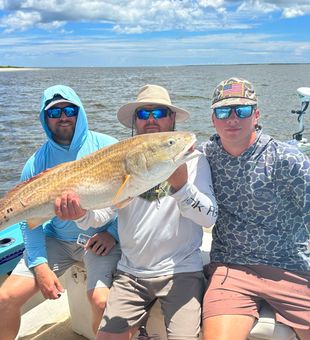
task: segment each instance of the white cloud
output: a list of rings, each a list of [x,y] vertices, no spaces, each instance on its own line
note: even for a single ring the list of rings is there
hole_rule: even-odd
[[[249,0],[251,1],[246,1],[242,2],[238,8],[238,11],[244,11],[248,12],[252,11],[253,14],[268,13],[270,13],[279,10],[279,8],[274,4],[267,1],[257,0]]]
[[[258,16],[261,13],[265,13],[280,12],[284,18],[291,18],[305,15],[310,14],[310,5],[309,0],[297,0],[293,2],[285,0],[247,0],[242,2],[238,8],[239,11],[255,12]]]
[[[310,13],[310,0],[298,0],[291,2],[284,0],[137,0],[104,1],[65,0],[0,0],[0,46],[4,46],[0,52],[1,63],[40,66],[119,66],[191,64],[278,62],[309,62],[310,48],[308,40],[293,42],[293,35],[279,36],[251,34],[251,29],[261,25],[268,20],[275,23],[279,22],[271,19],[283,20]],[[30,40],[16,39],[16,44],[6,38],[20,37],[19,31]],[[167,34],[156,34],[159,32],[167,32]],[[1,12],[1,6],[6,10]],[[303,40],[304,34],[298,40]],[[160,47],[160,53],[156,50]],[[23,33],[28,30],[28,34]]]
[[[132,27],[121,27],[120,25],[116,25],[113,27],[113,31],[117,33],[134,34],[139,34],[144,32],[145,30],[139,25]]]
[[[37,12],[24,12],[19,10],[14,13],[7,16],[0,20],[0,26],[4,27],[6,33],[8,33],[16,30],[23,31],[33,27],[37,27],[46,30],[52,30],[57,29],[65,25],[65,22],[56,21],[56,20],[48,22],[49,23],[42,21],[41,13]]]
[[[291,18],[301,16],[305,14],[303,10],[300,8],[285,8],[283,12],[283,17],[287,18]]]
[[[188,31],[202,31],[216,28],[220,28],[224,25],[228,25],[233,28],[237,27],[242,28],[245,18],[259,16],[268,13],[281,13],[285,19],[310,13],[310,7],[309,0],[298,0],[291,2],[284,0],[187,0],[180,1],[172,0],[123,0],[119,1],[109,0],[104,1],[96,0],[89,1],[81,0],[0,0],[0,8],[5,9],[6,13],[1,20],[1,25],[9,31],[25,30],[34,27],[39,27],[43,29],[55,29],[69,22],[102,22],[111,24],[111,28],[114,32],[127,34],[162,31],[177,29]],[[250,26],[249,21],[244,27]],[[22,23],[17,22],[22,17]]]
[[[55,21],[51,21],[53,22],[45,23],[39,23],[38,22],[37,27],[42,29],[45,30],[49,30],[49,31],[61,28],[62,27],[66,24],[65,22]],[[60,31],[67,34],[70,31],[64,30],[62,30]]]
[[[17,64],[29,66],[144,66],[195,64],[221,64],[234,63],[281,62],[285,60],[291,62],[305,62],[309,60],[310,48],[310,42],[303,41],[297,42],[281,39],[281,37],[264,34],[205,34],[192,37],[166,38],[155,38],[138,41],[116,38],[107,38],[95,36],[82,37],[58,36],[54,39],[48,39],[33,35],[16,39],[4,38],[0,40],[0,59],[5,64]],[[160,53],[158,53],[158,46],[165,48],[160,48]]]
[[[26,12],[18,11],[13,14],[8,15],[8,16],[3,18],[0,22],[1,26],[5,27],[7,32],[10,32],[14,30],[19,30],[23,31],[32,27],[41,22],[41,17],[40,13],[36,12]]]
[[[82,62],[88,61],[87,55],[97,55],[100,64],[100,55],[111,56],[111,63],[118,63],[121,59],[133,63],[135,58],[139,62],[155,63],[153,49],[155,45],[166,47],[161,50],[161,57],[168,57],[168,62],[175,57],[176,63],[185,64],[195,56],[197,63],[214,63],[227,61],[227,57],[233,50],[237,57],[232,62],[241,62],[245,55],[249,56],[247,60],[264,62],[263,57],[274,55],[274,62],[281,62],[281,47],[289,56],[286,60],[298,58],[304,62],[308,61],[306,52],[310,52],[308,43],[281,41],[280,37],[275,38],[263,36],[244,34],[240,34],[262,23],[262,18],[265,20],[274,13],[282,15],[283,20],[310,13],[310,7],[309,0],[298,0],[291,2],[284,0],[124,0],[117,1],[111,0],[101,1],[69,0],[0,0],[0,8],[6,9],[0,17],[0,27],[12,35],[20,31],[24,32],[34,27],[44,31],[58,31],[49,42],[52,46],[51,50],[46,47],[41,37],[32,41],[26,46],[15,46],[22,49],[15,54],[30,55],[41,63],[46,61],[36,56],[42,52],[40,46],[44,45],[44,51],[50,51],[51,60],[56,60],[65,63],[66,56],[74,52],[81,57]],[[148,41],[143,40],[129,43],[121,39],[122,35],[127,35],[126,41],[130,40],[132,35],[142,34],[146,32],[162,32],[165,31],[178,31],[180,36],[169,39],[155,40],[151,34]],[[83,23],[83,28],[87,30],[87,36],[74,37],[80,32],[74,32],[75,26],[69,28],[67,24],[72,22]],[[115,37],[115,41],[105,38],[110,35]],[[63,58],[55,58],[54,53],[59,53]],[[189,37],[190,32],[195,32],[196,37]],[[13,51],[15,47],[10,45],[9,51]],[[97,23],[98,25],[86,25],[89,23]],[[44,36],[44,32],[37,31]],[[146,59],[141,61],[142,56]],[[209,35],[204,34],[209,31]]]
[[[218,8],[224,6],[225,2],[224,0],[198,0],[197,2],[199,6],[204,7],[211,7]]]

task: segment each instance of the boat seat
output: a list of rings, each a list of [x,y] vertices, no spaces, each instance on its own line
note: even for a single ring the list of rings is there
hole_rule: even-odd
[[[91,311],[86,294],[86,272],[83,263],[77,263],[66,272],[65,277],[69,305],[71,317],[71,322],[73,331],[89,339],[96,339],[92,332],[91,323]],[[248,338],[250,340],[297,340],[295,333],[290,327],[275,321],[274,314],[269,306],[265,303],[260,312],[260,317],[255,324]],[[152,308],[147,324],[148,335],[154,339],[167,340],[164,326],[163,315],[161,311],[159,302],[157,301]],[[206,264],[210,262],[209,254],[212,238],[211,233],[205,232],[201,249],[204,263]],[[201,334],[199,338],[202,339]]]

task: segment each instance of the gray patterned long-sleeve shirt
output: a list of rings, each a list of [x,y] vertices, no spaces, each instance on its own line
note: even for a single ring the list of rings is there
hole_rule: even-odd
[[[264,264],[282,268],[292,271],[310,271],[310,253],[308,247],[310,240],[310,163],[308,158],[295,147],[275,140],[269,136],[259,132],[254,144],[238,157],[228,154],[222,147],[218,135],[214,135],[209,142],[203,144],[200,148],[206,155],[211,167],[215,194],[218,202],[219,214],[213,232],[213,242],[210,261],[235,264]]]

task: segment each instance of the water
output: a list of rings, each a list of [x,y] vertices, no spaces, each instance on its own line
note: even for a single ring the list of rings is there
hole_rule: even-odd
[[[46,139],[38,118],[40,98],[44,89],[52,85],[61,84],[70,86],[80,95],[88,116],[90,129],[112,135],[120,139],[128,138],[131,132],[126,128],[121,126],[116,118],[117,109],[123,104],[135,100],[138,88],[148,83],[162,85],[168,89],[174,104],[188,110],[191,114],[191,119],[187,122],[178,125],[178,129],[190,130],[196,133],[199,142],[207,139],[214,131],[210,118],[210,101],[214,87],[222,80],[232,76],[237,76],[245,78],[253,82],[259,97],[259,105],[261,112],[261,118],[260,123],[264,126],[264,131],[281,140],[290,140],[298,125],[295,116],[289,112],[293,109],[298,109],[300,105],[296,92],[297,87],[310,86],[310,64],[292,65],[254,65],[165,67],[155,68],[53,68],[30,71],[8,72],[0,72],[0,198],[8,190],[18,183],[20,174],[25,162],[41,144]],[[303,136],[310,139],[309,113],[305,118],[305,123],[309,128]]]

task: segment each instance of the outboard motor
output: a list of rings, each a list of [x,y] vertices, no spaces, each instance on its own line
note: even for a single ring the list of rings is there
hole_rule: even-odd
[[[304,115],[306,114],[306,110],[308,109],[310,101],[310,87],[301,87],[297,89],[297,93],[300,99],[301,103],[301,109],[299,110],[294,110],[290,111],[294,114],[297,114],[297,120],[299,124],[299,128],[297,132],[293,134],[293,140],[291,140],[287,143],[297,145],[300,150],[309,155],[310,155],[310,143],[308,143],[307,139],[303,137],[304,127]]]

